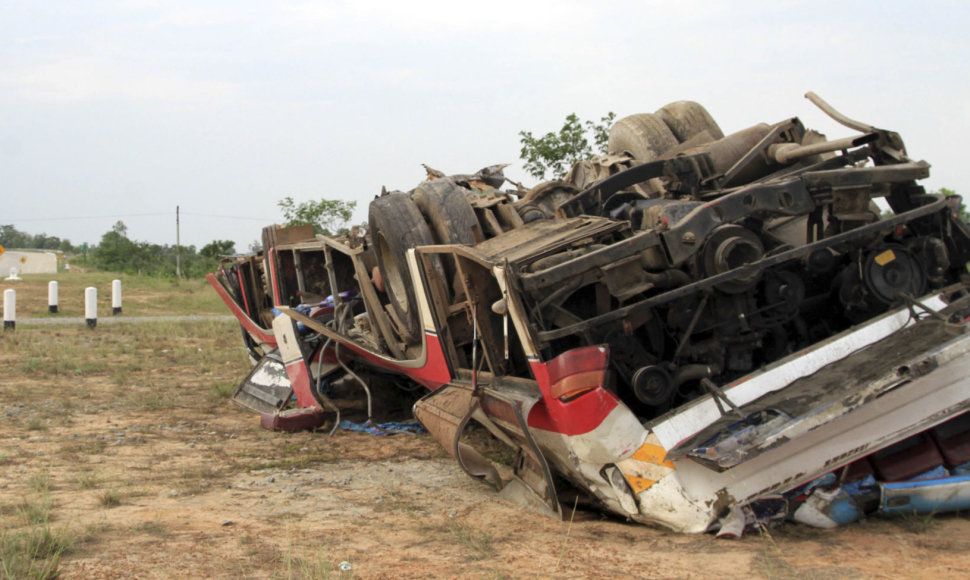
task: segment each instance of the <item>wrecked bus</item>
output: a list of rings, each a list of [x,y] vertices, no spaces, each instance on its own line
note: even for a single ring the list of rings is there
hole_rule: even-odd
[[[828,528],[878,512],[936,512],[966,508],[970,499],[970,391],[968,387],[970,229],[955,216],[953,202],[927,193],[917,182],[930,174],[927,162],[910,160],[899,135],[849,119],[810,92],[808,98],[858,135],[830,141],[793,118],[725,135],[703,107],[687,100],[619,120],[610,131],[610,154],[578,163],[565,178],[528,189],[507,182],[499,165],[452,177],[428,169],[428,179],[408,192],[384,192],[370,204],[368,225],[339,236],[315,236],[309,227],[263,229],[263,251],[226,260],[208,279],[239,321],[254,365],[233,400],[262,414],[263,426],[279,429],[314,428],[340,417],[328,389],[340,375],[356,382],[366,395],[368,417],[384,403],[358,374],[394,376],[426,393],[413,406],[414,415],[469,474],[494,486],[502,495],[560,517],[565,495],[574,496],[622,517],[679,531],[739,535],[748,525],[791,519]],[[497,461],[462,434],[475,423],[512,450],[512,461]]]

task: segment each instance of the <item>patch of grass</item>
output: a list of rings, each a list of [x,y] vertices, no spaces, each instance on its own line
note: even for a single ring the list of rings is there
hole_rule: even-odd
[[[43,360],[39,358],[29,357],[21,363],[21,371],[28,374],[32,374],[36,372],[40,371],[43,364]]]
[[[47,472],[33,474],[25,481],[29,494],[21,502],[14,506],[4,506],[0,512],[4,515],[18,514],[26,525],[25,529],[6,524],[0,533],[0,578],[5,579],[35,578],[42,579],[55,578],[58,574],[58,569],[61,555],[74,547],[75,539],[65,531],[55,531],[50,526],[52,502],[50,495],[51,479]]]
[[[149,488],[145,487],[137,487],[133,488],[129,488],[124,494],[125,498],[129,498],[146,497],[153,494],[153,492]]]
[[[277,458],[265,460],[253,469],[279,470],[300,469],[309,467],[318,464],[327,462],[331,459],[311,456],[307,456],[286,458]]]
[[[169,535],[169,532],[163,523],[157,520],[148,520],[150,521],[145,521],[132,527],[131,530],[136,533],[141,533],[158,537],[164,537]]]
[[[178,477],[178,491],[180,495],[197,495],[205,492],[216,482],[222,480],[230,469],[227,465],[221,464],[219,468],[214,467],[210,465],[196,466],[182,470]]]
[[[114,489],[103,490],[97,497],[99,505],[108,509],[115,507],[120,506],[122,502],[121,493]]]
[[[19,506],[16,504],[0,504],[0,517],[9,516],[19,513]]]
[[[54,274],[22,274],[22,281],[17,283],[17,317],[35,318],[83,317],[84,313],[84,289],[92,286],[98,289],[98,313],[103,319],[111,316],[111,282],[117,278],[122,281],[123,316],[151,316],[188,314],[211,315],[224,315],[228,312],[216,293],[204,279],[178,280],[109,272],[90,271],[86,272],[71,271]],[[48,313],[47,290],[49,281],[58,281],[59,313],[54,315]]]
[[[103,520],[98,522],[92,523],[86,526],[83,536],[78,539],[78,543],[91,544],[95,544],[99,542],[102,536],[115,530],[116,526],[108,521]]]
[[[90,472],[86,472],[79,475],[76,480],[77,488],[80,490],[96,489],[102,484],[103,480],[101,476]]]
[[[117,386],[123,386],[131,384],[133,375],[144,370],[141,364],[133,361],[129,361],[116,365],[112,365],[110,378],[113,384]]]
[[[214,399],[219,400],[228,400],[232,395],[234,393],[238,383],[225,381],[217,381],[212,384],[211,393]]]
[[[553,573],[554,573],[558,570],[564,559],[572,527],[573,521],[574,521],[579,497],[578,496],[574,499],[574,503],[563,539],[563,540]]]
[[[50,514],[52,505],[52,501],[49,494],[44,494],[38,498],[29,498],[25,499],[20,503],[19,508],[20,513],[25,522],[30,525],[47,524],[50,519]]]
[[[899,527],[908,532],[914,534],[926,534],[936,531],[941,525],[936,513],[924,514],[915,513],[903,514],[894,520]]]
[[[313,545],[291,545],[286,552],[276,551],[273,558],[276,562],[276,566],[271,578],[290,580],[298,580],[306,578],[323,579],[337,578],[342,579],[355,578],[353,567],[350,558],[345,559],[337,563],[340,559],[333,556],[331,547],[324,542]]]
[[[49,473],[43,472],[32,474],[28,479],[27,482],[29,489],[36,493],[45,495],[48,494],[51,488],[51,478]]]
[[[495,549],[493,545],[493,535],[473,527],[465,523],[453,520],[449,520],[446,530],[447,533],[455,543],[466,550],[474,560],[479,560],[491,557],[495,555]]]
[[[322,555],[312,558],[302,558],[289,554],[281,555],[279,566],[272,578],[287,580],[299,580],[307,578],[322,579],[353,577],[352,570],[342,573],[328,560]]]
[[[782,550],[776,542],[768,529],[760,526],[761,549],[754,559],[753,565],[756,569],[760,569],[766,578],[780,578],[796,580],[804,577],[803,572],[794,567],[782,558]]]
[[[42,431],[48,429],[39,418],[35,417],[31,417],[26,420],[24,425],[26,430],[31,431]]]
[[[333,462],[337,459],[337,455],[319,450],[309,448],[307,440],[301,438],[301,440],[280,446],[273,457],[268,458],[264,456],[254,457],[259,462],[250,469],[278,469],[282,470],[307,468],[316,465]]]
[[[398,493],[392,490],[388,490],[377,499],[378,505],[376,511],[397,511],[405,513],[412,519],[418,519],[417,509],[410,500],[411,498]]]
[[[0,535],[0,578],[9,579],[31,579],[46,580],[56,578],[59,574],[58,570],[61,556],[73,549],[76,540],[66,531],[54,531],[47,525],[33,527],[26,531],[3,531]]]
[[[179,398],[177,392],[166,391],[142,387],[128,390],[118,401],[126,408],[133,409],[145,409],[156,410],[171,409],[179,407]]]
[[[58,451],[58,454],[66,456],[87,455],[95,455],[103,453],[108,444],[106,440],[102,438],[93,438],[93,437],[62,446]]]

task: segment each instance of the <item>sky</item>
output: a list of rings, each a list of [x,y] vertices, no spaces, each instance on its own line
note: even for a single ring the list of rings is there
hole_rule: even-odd
[[[963,139],[970,135],[970,1],[659,1],[495,0],[473,4],[453,0],[272,2],[179,0],[64,1],[0,0],[0,224],[94,245],[120,219],[133,240],[175,245],[177,206],[181,244],[200,247],[213,240],[232,239],[242,252],[259,239],[262,226],[283,221],[277,202],[288,195],[298,202],[324,198],[358,202],[353,224],[367,221],[367,205],[383,188],[408,190],[424,179],[423,163],[450,174],[471,173],[494,163],[511,163],[505,174],[527,185],[536,184],[521,165],[519,131],[557,131],[569,113],[595,121],[610,111],[620,116],[656,110],[674,100],[695,100],[704,105],[726,133],[795,116],[832,139],[852,135],[802,97],[813,90],[846,115],[901,134],[911,157],[932,163],[929,191],[945,187],[970,195],[970,166]]]

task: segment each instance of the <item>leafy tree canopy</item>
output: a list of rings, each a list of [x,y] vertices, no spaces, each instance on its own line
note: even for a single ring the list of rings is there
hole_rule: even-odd
[[[322,199],[318,201],[308,201],[297,204],[292,197],[288,196],[278,202],[286,221],[285,226],[306,225],[312,225],[316,234],[332,235],[346,231],[346,224],[351,218],[357,202],[350,202]]]
[[[537,138],[529,131],[521,131],[519,135],[521,144],[520,158],[525,162],[524,167],[536,179],[545,179],[547,173],[551,173],[553,179],[562,178],[575,162],[591,158],[594,154],[594,145],[596,153],[606,153],[610,128],[615,118],[615,114],[610,112],[597,123],[592,121],[583,121],[574,113],[567,116],[562,128],[557,132],[549,132]]]
[[[45,234],[31,234],[19,231],[11,224],[0,225],[0,244],[6,248],[57,250],[64,252],[74,251],[69,240],[63,240],[58,237]]]
[[[943,196],[953,208],[956,216],[962,221],[966,223],[970,223],[970,213],[968,213],[966,205],[963,201],[962,198],[955,190],[944,187],[933,193],[935,193]]]
[[[217,259],[223,256],[235,254],[235,243],[230,240],[214,240],[200,249],[199,253],[203,256]]]

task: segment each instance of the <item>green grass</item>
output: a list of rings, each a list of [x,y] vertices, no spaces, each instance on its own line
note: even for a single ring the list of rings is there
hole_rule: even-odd
[[[97,497],[99,505],[108,509],[120,506],[122,503],[121,493],[114,489],[109,489],[107,490],[103,490]]]
[[[34,474],[28,478],[27,483],[30,490],[39,494],[48,494],[51,488],[51,479],[49,473],[44,472]]]
[[[320,579],[341,578],[353,578],[351,570],[344,574],[334,567],[332,563],[322,555],[312,559],[298,557],[291,554],[285,554],[280,557],[279,567],[273,577],[288,580],[298,580],[308,578]]]
[[[145,534],[158,537],[167,537],[170,533],[163,523],[157,520],[150,520],[141,523],[131,528],[133,532]]]
[[[39,472],[30,476],[25,483],[29,492],[18,504],[0,509],[0,516],[18,516],[23,525],[18,525],[9,520],[4,521],[0,535],[0,579],[45,579],[57,577],[61,555],[74,548],[75,539],[66,531],[52,529],[50,524],[53,502],[50,495],[51,479],[47,472]]]
[[[452,520],[450,520],[446,527],[447,533],[455,543],[464,549],[473,560],[477,560],[489,558],[495,555],[495,549],[493,545],[493,536],[468,524]]]
[[[203,414],[224,405],[249,365],[235,321],[205,319],[183,322],[148,321],[135,324],[99,324],[93,331],[82,324],[44,325],[18,324],[15,330],[0,335],[0,365],[9,370],[0,395],[0,404],[14,412],[10,424],[23,432],[42,432],[46,440],[61,427],[88,416],[111,418],[145,414],[141,428],[116,441],[115,427],[109,420],[102,431],[78,433],[58,441],[49,457],[66,470],[64,490],[75,493],[90,490],[87,502],[104,510],[119,506],[136,496],[156,493],[154,478],[139,479],[136,486],[120,480],[110,467],[120,445],[143,443],[157,435],[145,425],[181,413]],[[122,279],[124,302],[122,317],[139,316],[228,315],[227,309],[204,280],[175,281],[107,273],[66,272],[55,275],[25,275],[22,282],[0,284],[0,289],[16,289],[18,318],[83,317],[83,289],[91,285],[99,289],[99,316],[110,317],[111,279]],[[112,529],[88,527],[77,539],[67,526],[57,529],[57,503],[51,499],[52,478],[46,469],[37,465],[16,483],[23,491],[21,499],[0,505],[0,578],[57,578],[63,556],[77,549],[88,549]],[[166,476],[181,494],[202,493],[239,466],[229,461],[191,465]],[[17,446],[0,448],[0,467],[28,460],[34,456]],[[60,313],[54,316],[47,313],[47,282],[58,280]],[[136,527],[132,531],[161,537],[168,533],[163,523],[155,520]],[[188,438],[195,433],[161,431],[161,437]]]
[[[19,506],[20,515],[27,524],[46,524],[49,522],[52,503],[50,496],[46,494],[41,497],[24,499]]]
[[[93,332],[83,327],[24,326],[0,340],[0,364],[12,369],[23,379],[0,390],[0,403],[15,404],[46,399],[68,401],[75,410],[85,400],[97,400],[106,394],[104,388],[88,389],[83,388],[83,379],[102,380],[114,385],[110,405],[120,410],[173,408],[194,403],[201,408],[224,404],[233,391],[238,380],[248,372],[248,361],[234,322],[224,320],[178,322],[149,322],[100,328]],[[45,417],[33,414],[23,419],[26,430],[47,430],[47,421],[57,418],[47,408]]]
[[[5,580],[26,579],[46,580],[55,578],[59,575],[58,570],[61,557],[73,549],[76,539],[66,531],[54,531],[47,525],[32,527],[24,531],[15,531],[5,530],[0,533],[0,578]]]
[[[914,513],[903,514],[894,519],[897,526],[906,531],[913,534],[927,534],[936,531],[940,526],[940,521],[937,513],[921,514],[913,512]]]
[[[111,317],[112,309],[111,285],[113,280],[120,279],[122,287],[122,316],[205,315],[227,315],[228,311],[216,293],[204,279],[195,279],[178,281],[153,277],[95,271],[50,274],[23,274],[21,282],[0,281],[0,292],[9,288],[16,290],[18,320],[26,318],[83,317],[85,288],[92,287],[97,289],[98,318]],[[50,281],[58,281],[58,314],[48,313],[48,285]]]
[[[82,490],[96,489],[102,485],[103,479],[100,475],[89,472],[85,472],[78,476],[76,482],[77,489]]]

